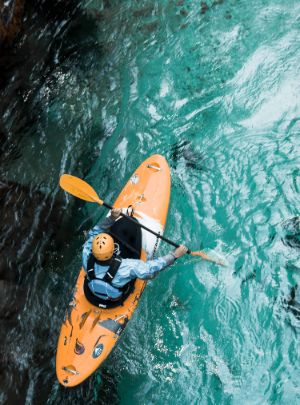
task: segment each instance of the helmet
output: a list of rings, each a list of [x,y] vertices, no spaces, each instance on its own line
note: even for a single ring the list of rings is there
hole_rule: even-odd
[[[106,233],[100,233],[94,237],[92,244],[92,252],[95,258],[98,260],[102,261],[107,260],[111,258],[114,252],[114,241],[112,237]]]

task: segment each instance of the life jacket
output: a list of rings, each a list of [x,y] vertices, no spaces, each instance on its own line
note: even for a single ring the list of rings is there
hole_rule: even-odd
[[[121,288],[113,287],[112,282],[122,262],[122,258],[119,256],[113,256],[113,258],[107,261],[100,261],[95,258],[91,253],[87,263],[87,284],[92,293],[97,297],[103,300],[108,300],[112,301],[119,300],[122,296],[125,286]],[[109,267],[105,274],[103,278],[97,278],[95,272],[95,265],[96,263],[101,266],[105,266],[109,265]]]
[[[123,303],[134,290],[135,286],[135,278],[121,288],[114,287],[111,283],[112,279],[107,281],[103,279],[93,279],[93,272],[89,272],[89,277],[85,277],[83,288],[86,299],[92,304],[98,307],[106,309],[109,308],[114,308],[124,304]],[[122,217],[116,221],[108,232],[119,245],[122,258],[126,258],[139,259],[142,245],[142,234],[141,229],[138,225],[124,217]],[[94,269],[96,263],[103,266],[110,266],[110,261],[106,262],[100,262],[93,258],[91,260],[89,256],[87,268],[90,269]],[[95,294],[96,286],[99,287],[99,291],[104,292],[104,298],[100,295]],[[109,267],[108,271],[112,276],[112,272]],[[111,298],[118,296],[120,298]],[[133,218],[136,222],[138,221],[134,218]]]

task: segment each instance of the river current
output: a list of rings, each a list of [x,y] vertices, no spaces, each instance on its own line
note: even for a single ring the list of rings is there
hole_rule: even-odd
[[[214,0],[204,2],[183,0],[101,1],[83,1],[65,14],[62,4],[59,17],[36,12],[33,8],[18,39],[19,55],[3,88],[2,124],[7,138],[1,160],[1,210],[5,226],[1,233],[2,269],[11,269],[1,273],[1,368],[0,403],[53,404],[287,404],[300,402],[299,323],[300,293],[296,292],[300,279],[299,199],[300,181],[300,2],[295,0]],[[107,213],[104,209],[66,195],[58,187],[61,173],[71,173],[87,180],[107,202],[113,202],[129,177],[143,160],[155,152],[164,155],[170,165],[172,179],[170,207],[165,236],[196,250],[203,249],[214,258],[224,258],[228,266],[222,267],[186,256],[148,284],[138,307],[119,343],[103,366],[81,386],[68,390],[60,386],[55,376],[55,351],[60,328],[80,266],[84,232]],[[166,254],[171,247],[162,243],[158,253]]]

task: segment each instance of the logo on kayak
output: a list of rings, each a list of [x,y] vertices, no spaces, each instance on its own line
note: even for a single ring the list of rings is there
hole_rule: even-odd
[[[77,340],[79,339],[76,339],[75,348],[74,350],[75,354],[80,355],[84,353],[85,349],[84,345]]]
[[[99,343],[101,344],[96,345],[92,354],[93,359],[94,358],[98,358],[101,354],[103,350],[104,347],[103,344]]]
[[[136,174],[134,174],[130,179],[131,183],[133,184],[137,184],[139,181],[139,176]]]

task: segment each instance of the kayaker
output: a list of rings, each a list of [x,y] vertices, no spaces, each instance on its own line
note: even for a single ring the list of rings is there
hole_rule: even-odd
[[[121,299],[124,294],[124,290],[129,283],[137,278],[145,280],[153,279],[157,274],[168,266],[172,265],[176,259],[186,254],[188,248],[183,245],[180,246],[166,255],[152,260],[144,261],[137,259],[122,259],[118,254],[118,245],[108,233],[110,229],[121,214],[121,209],[112,209],[109,217],[96,226],[88,233],[86,242],[83,247],[82,261],[84,269],[87,275],[86,282],[89,290],[98,298],[105,301],[117,301]]]

